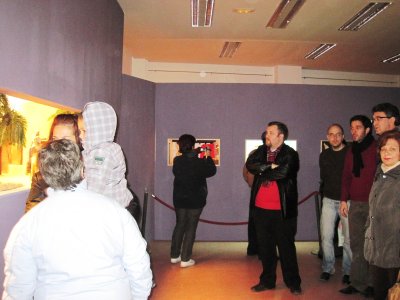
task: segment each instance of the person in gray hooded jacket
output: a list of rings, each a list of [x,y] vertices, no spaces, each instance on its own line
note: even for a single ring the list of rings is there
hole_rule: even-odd
[[[364,253],[365,259],[369,262],[372,273],[374,293],[374,300],[386,299],[388,290],[396,281],[400,267],[400,170],[400,132],[395,130],[385,132],[380,138],[378,147],[382,163],[377,169],[374,181],[369,196],[369,216],[366,226],[364,249]]]
[[[124,207],[127,207],[133,198],[132,194],[127,187],[127,181],[125,178],[126,168],[124,155],[121,148],[117,143],[113,142],[117,126],[117,117],[115,112],[111,105],[103,102],[90,102],[85,105],[82,114],[83,118],[78,118],[78,124],[80,132],[80,137],[84,150],[82,153],[84,161],[85,167],[84,175],[87,182],[88,189],[99,193],[114,199]]]

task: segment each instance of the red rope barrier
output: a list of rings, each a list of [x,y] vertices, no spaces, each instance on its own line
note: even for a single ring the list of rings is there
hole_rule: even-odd
[[[199,221],[205,223],[217,225],[229,225],[233,226],[240,225],[245,225],[249,223],[247,221],[243,222],[226,222],[212,221],[200,218]],[[175,211],[175,208],[162,200],[153,194],[151,196],[157,201],[161,204],[170,209]],[[313,196],[319,194],[319,192],[315,191],[304,197],[300,202],[299,200],[298,205],[300,205],[306,201]]]

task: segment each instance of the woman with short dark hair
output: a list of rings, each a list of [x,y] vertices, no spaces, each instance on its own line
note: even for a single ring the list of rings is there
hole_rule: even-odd
[[[179,139],[178,143],[179,147],[179,151],[182,155],[175,157],[173,164],[174,183],[173,194],[173,200],[176,216],[176,225],[173,232],[171,246],[171,263],[180,263],[180,267],[189,267],[194,265],[195,261],[191,259],[193,246],[195,239],[197,227],[201,213],[205,205],[208,192],[207,187],[206,178],[213,176],[216,172],[216,167],[208,149],[206,151],[204,158],[198,158],[198,152],[194,148],[196,140],[195,137],[189,134],[184,134]]]

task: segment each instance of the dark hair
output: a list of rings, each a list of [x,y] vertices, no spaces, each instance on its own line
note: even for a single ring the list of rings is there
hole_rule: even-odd
[[[370,119],[364,115],[354,115],[350,120],[350,126],[353,121],[359,121],[363,124],[364,128],[370,128],[370,132],[367,134],[372,134],[372,123]]]
[[[395,124],[396,126],[400,125],[400,116],[399,109],[394,105],[390,103],[382,103],[375,105],[372,109],[372,113],[379,112],[384,112],[386,116],[390,118],[393,117],[395,118]]]
[[[266,142],[266,131],[263,131],[262,136],[261,134],[261,139],[264,146]]]
[[[195,137],[189,134],[184,134],[182,135],[181,135],[178,141],[179,148],[179,152],[183,153],[192,150],[194,146],[196,141]]]
[[[83,168],[83,163],[81,159],[81,153],[77,144],[67,139],[62,139],[49,142],[46,146],[39,151],[39,166],[40,172],[47,184],[52,188],[56,190],[68,190],[74,188],[82,179],[81,172]]]
[[[332,124],[327,128],[327,132],[333,127],[337,127],[341,130],[342,134],[343,135],[344,135],[344,131],[343,127],[339,124],[338,123],[334,123]]]
[[[285,141],[288,137],[289,132],[287,127],[284,123],[276,121],[271,121],[273,122],[268,123],[268,127],[276,125],[278,129],[279,133],[284,135],[284,139]]]
[[[76,114],[58,114],[54,119],[50,129],[49,136],[49,141],[50,143],[53,139],[53,134],[55,126],[62,125],[72,126],[73,128],[76,143],[81,150],[81,144],[79,136],[79,130],[77,120],[78,122],[78,115]]]
[[[389,139],[393,139],[397,141],[400,148],[400,133],[398,130],[394,129],[394,130],[387,131],[382,134],[379,138],[378,143],[378,150],[380,151],[382,147],[386,145],[386,144]]]

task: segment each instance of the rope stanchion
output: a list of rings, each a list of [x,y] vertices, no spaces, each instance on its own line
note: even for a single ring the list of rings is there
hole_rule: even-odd
[[[212,221],[200,218],[199,221],[205,223],[219,225],[234,225],[232,226],[239,225],[245,225],[249,223],[247,222],[224,222]],[[175,211],[175,208],[167,203],[163,201],[159,198],[153,194],[152,193],[152,197],[161,204],[165,206],[170,209]]]
[[[217,225],[227,225],[231,226],[242,225],[247,225],[248,223],[247,221],[241,222],[225,222],[213,221],[205,219],[201,219],[200,217],[199,221],[205,223]],[[175,211],[175,208],[162,200],[153,194],[152,193],[152,198],[156,200],[158,202],[168,208],[174,211]],[[300,205],[312,197],[319,194],[319,192],[315,191],[314,191],[298,202],[298,205]]]
[[[315,191],[311,193],[298,202],[298,206],[305,202],[310,198],[313,196],[318,195],[319,195],[319,192],[317,191]]]

